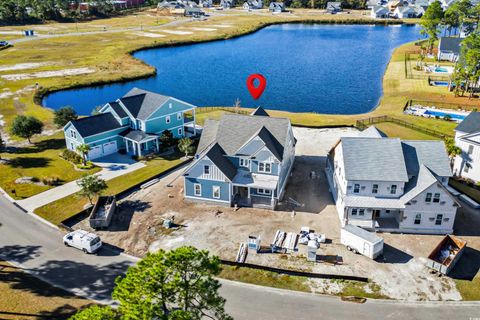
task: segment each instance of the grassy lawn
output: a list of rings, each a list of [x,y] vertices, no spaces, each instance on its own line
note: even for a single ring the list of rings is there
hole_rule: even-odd
[[[390,122],[380,123],[374,125],[390,137],[397,137],[406,140],[438,140],[439,138],[429,135],[425,133]]]
[[[468,301],[476,301],[480,300],[480,273],[478,273],[476,277],[472,280],[471,281],[467,280],[461,280],[455,279],[456,287],[458,291],[459,291],[461,295],[463,300]]]
[[[54,287],[42,281],[3,261],[0,261],[0,290],[1,294],[0,303],[0,319],[10,320],[15,319],[32,319],[67,319],[79,309],[92,304],[92,301],[77,297],[72,294],[60,289]]]
[[[480,203],[480,190],[475,189],[459,182],[453,179],[449,179],[449,185],[453,187],[462,193],[467,195],[467,196]]]
[[[51,186],[31,184],[15,184],[15,179],[23,177],[34,177],[40,179],[56,177],[60,179],[62,184],[79,178],[86,173],[93,173],[98,172],[101,168],[96,168],[86,171],[76,171],[71,163],[59,157],[59,153],[65,148],[65,143],[62,132],[49,137],[42,137],[33,140],[34,144],[24,147],[15,148],[12,152],[6,152],[1,155],[3,159],[11,159],[7,164],[0,164],[0,186],[16,199],[26,198],[43,191],[52,188]]]
[[[306,292],[312,292],[312,290],[308,283],[308,278],[299,276],[293,276],[245,267],[238,267],[226,265],[222,265],[222,270],[219,277],[230,280],[271,287]],[[366,283],[354,281],[333,279],[331,280],[325,280],[342,287],[341,292],[337,293],[338,296],[352,296],[375,299],[388,299],[388,297],[380,293],[380,287],[374,283]]]
[[[107,195],[115,195],[127,189],[132,186],[147,180],[182,162],[178,154],[173,156],[164,158],[158,158],[151,160],[146,163],[147,166],[122,176],[112,179],[107,182],[108,188],[105,193]],[[35,210],[35,213],[56,225],[82,211],[84,206],[88,203],[87,199],[81,197],[77,194],[73,194],[73,195],[63,198],[39,208]]]

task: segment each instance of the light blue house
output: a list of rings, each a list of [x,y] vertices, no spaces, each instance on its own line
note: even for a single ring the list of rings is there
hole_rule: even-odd
[[[205,124],[194,161],[184,174],[184,195],[186,199],[209,201],[231,205],[261,207],[274,209],[284,194],[287,181],[293,166],[295,154],[295,140],[289,119],[269,117],[263,109],[259,108],[251,115],[226,114],[219,120],[207,120]]]
[[[64,128],[64,132],[67,148],[75,152],[79,144],[88,144],[91,148],[87,158],[91,160],[115,153],[124,149],[126,153],[140,157],[151,153],[158,152],[160,144],[159,138],[164,131],[168,130],[177,138],[196,135],[195,116],[195,106],[175,98],[135,88],[121,98],[107,104],[101,108],[98,115],[82,118],[69,122]]]

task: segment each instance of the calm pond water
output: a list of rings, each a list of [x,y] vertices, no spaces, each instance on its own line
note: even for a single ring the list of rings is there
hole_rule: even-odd
[[[79,114],[89,115],[94,107],[116,100],[133,87],[138,87],[178,98],[199,106],[232,106],[238,97],[243,107],[255,107],[260,105],[266,108],[302,112],[313,112],[335,114],[351,114],[367,112],[376,106],[382,94],[382,77],[394,48],[401,44],[419,39],[419,26],[327,25],[285,24],[267,27],[255,33],[234,39],[185,46],[144,50],[136,53],[136,57],[157,68],[157,76],[149,78],[116,84],[61,91],[51,94],[44,99],[43,105],[55,109],[68,105],[73,106]],[[253,73],[262,73],[267,79],[267,87],[261,98],[255,101],[250,95],[245,84],[246,78]]]

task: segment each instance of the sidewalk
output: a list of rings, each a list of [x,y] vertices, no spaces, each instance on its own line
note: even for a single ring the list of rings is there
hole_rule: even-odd
[[[23,200],[16,201],[16,203],[27,211],[33,213],[34,210],[47,204],[68,196],[81,190],[76,181],[72,181],[63,185],[46,191]],[[107,181],[145,167],[145,164],[138,162],[130,164],[114,165],[102,166],[104,165],[99,165],[104,168],[97,174],[100,178]]]

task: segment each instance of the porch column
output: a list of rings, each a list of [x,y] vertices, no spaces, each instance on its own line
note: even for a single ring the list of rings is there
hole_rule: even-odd
[[[156,142],[157,152],[159,152],[159,143],[158,139],[159,141],[158,136],[155,140]]]
[[[247,187],[248,191],[248,197],[250,200],[250,187]]]
[[[141,143],[137,142],[138,152],[138,156],[141,157],[142,156],[141,151]]]
[[[271,204],[273,207],[274,203],[274,190],[271,190]]]
[[[126,151],[128,155],[129,149],[129,142],[126,138],[125,140],[126,146]]]

